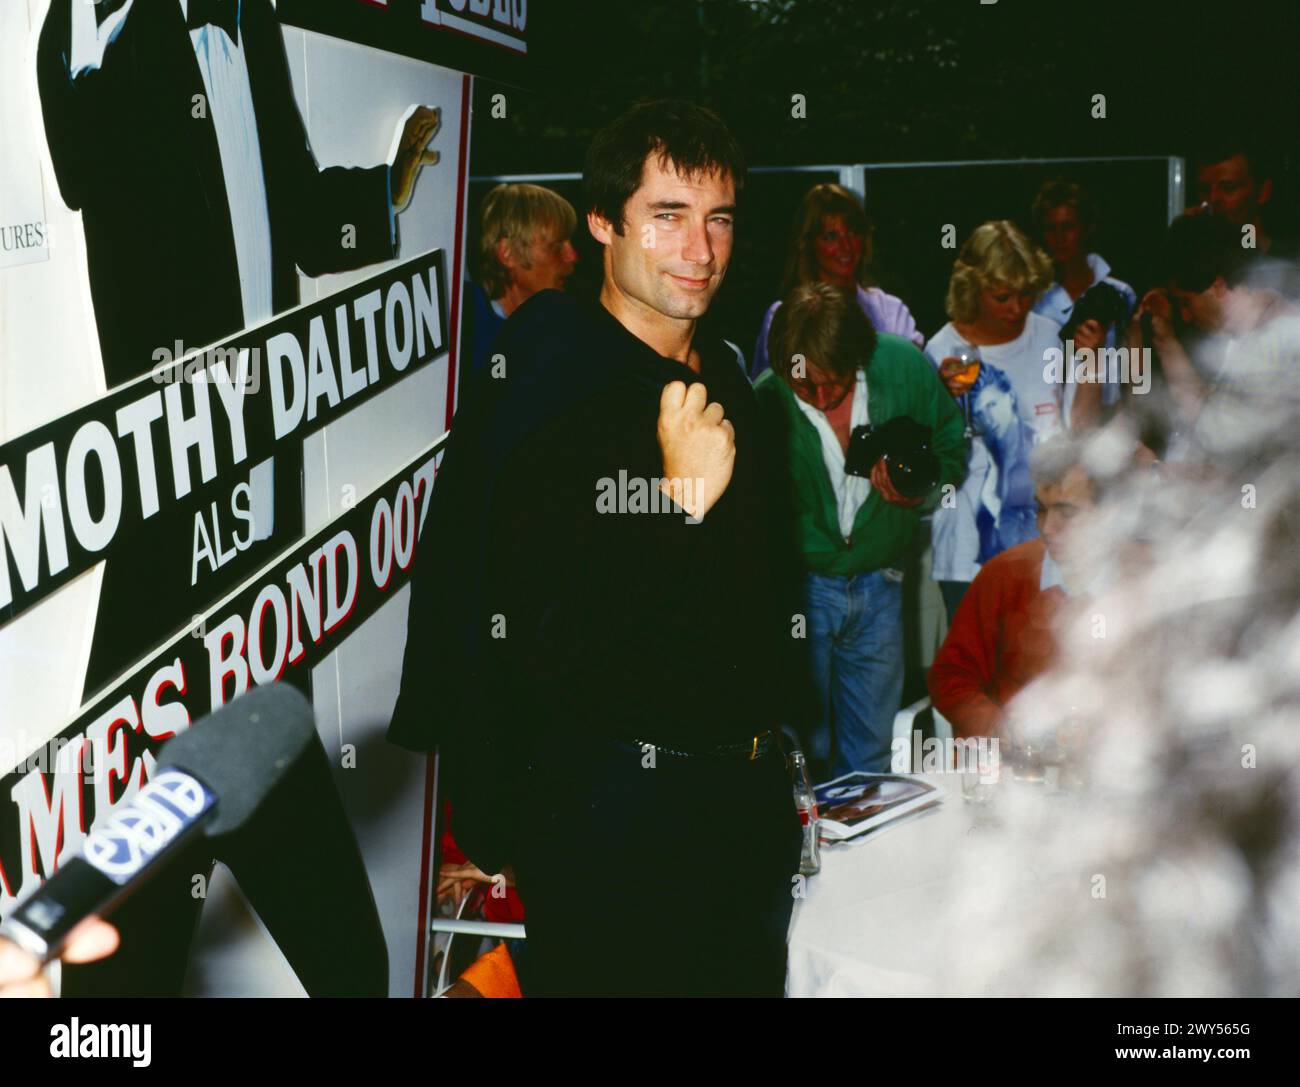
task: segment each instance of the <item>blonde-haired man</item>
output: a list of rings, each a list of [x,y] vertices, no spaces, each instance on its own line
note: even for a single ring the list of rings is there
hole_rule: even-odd
[[[487,368],[492,343],[505,319],[528,298],[543,289],[562,289],[578,259],[571,238],[576,226],[576,214],[568,201],[552,190],[528,183],[496,185],[485,197],[481,209],[481,231],[476,263],[479,280],[466,283],[467,342],[471,374]]]

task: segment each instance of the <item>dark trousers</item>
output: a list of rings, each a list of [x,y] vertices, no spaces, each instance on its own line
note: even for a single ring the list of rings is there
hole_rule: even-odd
[[[782,996],[784,991],[786,940],[800,855],[801,831],[782,754],[776,747],[755,761],[741,755],[680,757],[656,751],[652,767],[642,747],[605,741],[552,748],[532,761],[524,836],[515,870],[526,911],[527,947],[520,977],[524,995],[683,995]]]
[[[944,603],[948,621],[951,626],[957,608],[965,594],[972,582],[965,581],[937,581]]]

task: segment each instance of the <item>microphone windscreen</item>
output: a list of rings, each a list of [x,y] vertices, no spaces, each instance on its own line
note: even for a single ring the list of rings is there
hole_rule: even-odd
[[[226,834],[242,826],[317,738],[312,707],[302,693],[287,683],[277,683],[255,688],[197,722],[162,746],[158,768],[170,766],[191,773],[219,797],[214,817],[204,826],[208,837]]]

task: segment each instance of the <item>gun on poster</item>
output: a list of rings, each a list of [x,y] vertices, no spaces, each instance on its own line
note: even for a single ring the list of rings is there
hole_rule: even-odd
[[[426,515],[445,434],[395,475],[311,538],[294,546],[118,682],[48,743],[74,756],[53,768],[30,756],[0,782],[0,919],[80,847],[87,834],[133,798],[154,774],[158,746],[252,687],[303,674],[334,650],[408,580]]]

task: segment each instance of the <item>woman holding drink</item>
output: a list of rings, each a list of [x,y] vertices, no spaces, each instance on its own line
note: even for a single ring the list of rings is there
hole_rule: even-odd
[[[1002,510],[989,508],[990,497],[1010,493],[1000,484],[1029,453],[1005,438],[1008,434],[1024,445],[1036,444],[1064,427],[1064,388],[1047,374],[1048,352],[1061,350],[1057,323],[1032,312],[1036,298],[1052,281],[1052,263],[1012,222],[1004,220],[982,223],[964,244],[953,267],[945,306],[951,320],[934,335],[925,349],[946,387],[962,404],[972,437],[967,479],[955,494],[944,495],[932,518],[933,575],[941,590],[950,620],[983,561],[991,558],[989,533],[979,531],[983,522],[1006,520]],[[971,392],[977,381],[981,386],[1004,391],[1018,418],[1014,427],[1000,427],[998,437],[983,435]],[[1097,322],[1084,322],[1075,338],[1077,347],[1099,347],[1104,339]]]

